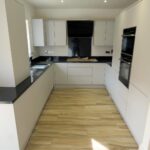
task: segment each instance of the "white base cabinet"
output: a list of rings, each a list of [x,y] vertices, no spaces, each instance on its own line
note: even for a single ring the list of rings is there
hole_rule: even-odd
[[[93,82],[92,80],[93,84],[104,85],[105,68],[107,66],[104,64],[93,64]]]
[[[105,68],[105,64],[99,63],[57,63],[56,62],[54,71],[55,73],[55,84],[58,85],[92,85],[104,85]]]
[[[54,80],[55,84],[67,84],[67,63],[56,63],[54,66]]]
[[[16,101],[15,103],[11,104],[0,104],[0,123],[1,121],[0,130],[0,150],[24,150],[26,145],[27,145],[28,141],[40,115],[43,108],[49,96],[49,95],[53,88],[53,66],[51,66],[30,86]]]

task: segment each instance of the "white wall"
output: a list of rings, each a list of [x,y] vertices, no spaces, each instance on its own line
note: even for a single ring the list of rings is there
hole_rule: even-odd
[[[8,23],[9,39],[10,37],[11,52],[13,64],[14,73],[15,77],[15,85],[17,85],[29,76],[29,60],[27,42],[26,32],[25,19],[25,13],[24,6],[20,3],[14,0],[5,0],[6,5],[7,17]]]
[[[43,47],[36,48],[38,51],[40,56],[71,56],[71,53],[70,55],[68,46],[57,46],[49,47],[51,46],[47,46]],[[107,54],[106,51],[111,51],[113,48],[109,46],[96,46],[92,45],[92,56],[111,56],[111,54]]]
[[[1,34],[0,39],[0,86],[14,86],[15,84],[15,79],[12,65],[12,60],[10,48],[11,47],[10,44],[9,34],[8,27],[7,16],[5,6],[5,2],[4,0],[0,0],[0,11],[1,9],[0,18],[1,22],[0,23],[0,36]]]
[[[0,38],[1,43],[0,46],[0,58],[1,56],[0,63],[0,74],[1,72],[0,81],[0,86],[13,87],[17,85],[26,78],[29,74],[29,62],[27,48],[26,30],[25,25],[25,14],[23,5],[17,1],[11,0],[1,0],[0,2],[1,12],[0,17],[1,21],[0,30],[1,37]]]
[[[27,2],[23,0],[17,0],[19,1],[24,5],[25,11],[25,19],[28,20],[29,26],[29,35],[30,41],[29,45],[30,43],[31,53],[29,53],[29,56],[35,58],[39,56],[38,52],[35,48],[34,46],[33,48],[33,43],[32,28],[32,19],[35,18],[35,7],[34,7],[30,4]]]

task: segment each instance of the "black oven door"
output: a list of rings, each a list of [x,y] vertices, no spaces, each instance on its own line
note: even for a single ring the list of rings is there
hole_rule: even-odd
[[[130,77],[131,66],[131,62],[123,59],[123,57],[120,61],[120,68],[119,79],[128,89],[129,85]]]

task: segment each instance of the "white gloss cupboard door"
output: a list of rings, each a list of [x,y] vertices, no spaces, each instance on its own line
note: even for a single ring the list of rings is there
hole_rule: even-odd
[[[104,46],[105,45],[105,41],[106,29],[106,21],[95,21],[94,34],[94,45],[97,46]]]
[[[65,46],[66,44],[66,21],[54,20],[49,20],[47,21],[46,22],[46,33],[47,45],[50,46]]]
[[[136,140],[138,144],[141,144],[143,139],[146,123],[147,116],[148,112],[149,105],[149,101],[148,97],[147,97],[137,89],[134,86],[130,85],[129,94],[129,96],[127,106],[127,121],[128,125],[130,128],[132,132],[132,133]]]
[[[55,21],[55,45],[58,46],[65,46],[66,44],[66,21],[57,21],[59,20]]]
[[[113,41],[114,27],[114,21],[107,21],[106,24],[106,32],[105,45],[108,46],[112,46],[113,45]]]
[[[95,21],[94,34],[94,45],[97,46],[113,46],[113,39],[114,25],[114,21],[108,20],[109,21],[103,20],[105,21]]]
[[[33,19],[32,22],[32,26],[33,30],[32,28],[33,32],[33,46],[35,46],[40,47],[45,46],[45,41],[44,26],[44,20],[42,19]]]
[[[105,68],[106,64],[93,64],[93,84],[96,85],[104,85],[105,83]]]
[[[67,63],[56,63],[54,68],[54,72],[55,84],[67,84],[67,79],[68,81],[67,76]]]
[[[55,25],[53,20],[49,20],[47,21],[46,22],[46,42],[47,46],[54,46],[55,44],[55,31],[54,33],[55,29]]]

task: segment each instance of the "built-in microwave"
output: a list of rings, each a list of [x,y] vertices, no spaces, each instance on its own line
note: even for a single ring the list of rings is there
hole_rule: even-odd
[[[124,29],[122,37],[123,37],[122,40],[122,53],[130,55],[133,55],[133,52],[135,40],[136,27],[132,27],[134,28]]]

